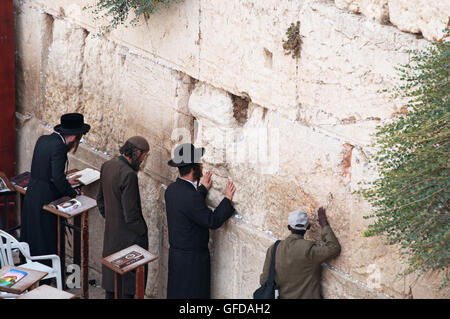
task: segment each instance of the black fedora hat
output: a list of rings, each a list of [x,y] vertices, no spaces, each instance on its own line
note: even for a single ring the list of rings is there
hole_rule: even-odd
[[[58,133],[71,135],[72,134],[86,134],[90,129],[90,125],[85,123],[84,122],[84,116],[79,113],[68,113],[61,116],[61,123],[55,126],[54,129]]]
[[[193,144],[189,143],[184,143],[176,147],[174,151],[174,158],[168,161],[168,165],[174,167],[181,167],[189,165],[200,162],[200,158],[204,155],[205,151],[204,147],[195,148]]]

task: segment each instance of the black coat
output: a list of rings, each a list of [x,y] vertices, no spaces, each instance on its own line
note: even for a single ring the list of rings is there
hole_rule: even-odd
[[[168,279],[167,298],[185,299],[196,298],[210,298],[210,256],[208,248],[209,234],[209,229],[217,229],[233,214],[234,209],[229,199],[224,198],[214,212],[208,208],[205,201],[208,190],[202,185],[196,190],[192,184],[178,177],[176,181],[169,185],[165,193],[169,240],[170,245],[168,267]]]
[[[65,168],[67,160],[67,147],[61,136],[55,132],[51,134],[41,136],[37,141],[34,149],[31,167],[31,176],[24,199],[22,209],[22,216],[20,240],[26,242],[30,245],[30,251],[33,256],[40,255],[57,254],[57,216],[42,209],[42,206],[64,196],[75,197],[76,193],[67,180],[65,173]]]
[[[140,194],[139,190],[137,173],[129,164],[125,158],[119,156],[104,163],[101,168],[101,174],[97,199],[97,204],[100,212],[105,219],[105,229],[103,247],[103,257],[106,257],[116,252],[126,248],[134,244],[138,245],[145,249],[148,249],[148,230],[147,225],[142,214]],[[114,292],[114,272],[105,266],[102,266],[102,287],[107,291]],[[124,293],[128,295],[135,295],[135,271],[126,273],[123,277],[124,281]]]

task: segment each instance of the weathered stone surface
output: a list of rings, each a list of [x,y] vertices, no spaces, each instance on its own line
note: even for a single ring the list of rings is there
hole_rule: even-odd
[[[195,117],[200,117],[209,120],[215,125],[226,127],[236,126],[236,122],[233,116],[233,103],[230,95],[226,92],[212,87],[203,83],[198,85],[197,85],[190,95],[189,104],[189,112]]]
[[[212,283],[212,298],[229,298],[229,296],[239,296],[239,298],[252,298],[253,291],[259,287],[259,279],[264,263],[267,248],[273,243],[274,239],[260,231],[256,231],[245,223],[233,220],[230,220],[218,230],[211,232],[211,259]]]
[[[103,150],[111,154],[116,154],[119,148],[125,140],[125,129],[123,125],[125,120],[126,108],[123,102],[123,89],[124,67],[127,51],[111,41],[95,38],[90,35],[86,37],[83,55],[83,72],[81,78],[82,83],[81,106],[81,110],[85,117],[85,121],[91,125],[91,130],[85,137],[87,142],[91,145],[95,145],[98,149]]]
[[[295,60],[284,54],[281,40],[285,38],[285,33],[291,22],[298,20],[298,13],[304,1],[281,1],[234,0],[226,2],[218,1],[200,1],[201,12],[200,29],[201,33],[200,50],[200,80],[210,83],[216,87],[222,88],[239,96],[249,96],[253,102],[271,109],[277,108],[293,119],[296,113],[297,96],[296,81],[297,73]]]
[[[15,30],[16,62],[15,69],[17,91],[16,98],[16,106],[18,111],[24,114],[26,113],[35,115],[40,117],[44,107],[45,99],[45,71],[47,60],[49,46],[52,40],[53,24],[53,17],[37,9],[30,6],[20,6],[16,1],[15,6]]]
[[[74,112],[82,110],[82,87],[83,57],[85,41],[87,34],[86,30],[78,26],[71,24],[59,19],[55,19],[53,23],[53,39],[50,47],[46,71],[45,100],[45,108],[42,115],[43,120],[53,126],[59,124],[61,114],[65,113]]]
[[[390,296],[378,292],[365,284],[354,279],[347,274],[329,266],[324,266],[322,274],[323,278],[322,291],[324,299],[388,299]]]
[[[300,17],[302,34],[304,38],[302,48],[302,58],[299,64],[299,77],[298,82],[301,105],[298,119],[327,131],[340,138],[356,142],[356,139],[364,143],[369,140],[368,135],[377,122],[391,117],[401,106],[401,101],[390,101],[387,94],[380,94],[379,91],[392,86],[398,81],[393,66],[407,62],[409,56],[401,52],[407,48],[412,49],[424,46],[425,41],[419,41],[412,36],[388,27],[348,13],[339,14],[339,10],[332,5],[314,3],[304,8]],[[361,126],[365,132],[360,131]]]
[[[404,101],[392,101],[378,91],[399,83],[392,67],[409,59],[401,50],[425,47],[428,42],[379,22],[386,23],[386,0],[335,1],[340,6],[365,15],[377,21],[340,10],[333,3],[322,1],[255,1],[186,1],[159,12],[146,23],[142,21],[134,28],[120,28],[104,39],[91,37],[97,26],[86,12],[78,9],[94,0],[36,1],[16,2],[19,73],[18,90],[19,112],[33,114],[31,118],[18,114],[18,169],[29,170],[34,144],[39,135],[50,132],[63,112],[82,111],[93,129],[85,136],[86,142],[70,160],[71,165],[99,168],[106,159],[118,154],[118,149],[129,136],[140,134],[149,140],[151,149],[146,165],[139,174],[144,215],[149,227],[150,251],[160,257],[150,267],[146,296],[166,297],[168,243],[164,196],[165,187],[177,177],[177,170],[166,165],[178,143],[195,141],[196,146],[205,146],[204,169],[213,172],[213,186],[208,195],[208,204],[214,207],[223,199],[226,182],[233,179],[238,189],[233,199],[237,214],[211,236],[213,298],[249,298],[258,285],[267,247],[276,239],[288,236],[287,217],[292,210],[301,208],[309,214],[312,226],[306,237],[314,241],[321,238],[316,212],[319,205],[327,208],[328,218],[342,246],[341,256],[328,262],[333,266],[326,269],[323,285],[326,298],[449,297],[444,291],[434,291],[443,275],[438,273],[417,280],[415,273],[399,279],[397,273],[407,269],[397,247],[387,246],[381,237],[367,238],[362,235],[372,221],[362,217],[371,213],[371,206],[353,191],[360,188],[358,182],[373,180],[377,172],[368,162],[376,151],[369,147],[376,126],[390,120],[402,108]],[[299,60],[284,55],[282,44],[288,25],[297,20],[301,22],[302,50]],[[93,226],[91,260],[101,251],[102,219],[97,216],[90,219]],[[442,23],[424,11],[433,23]],[[92,267],[98,269],[99,263],[93,260]],[[405,2],[395,2],[404,8]],[[24,28],[29,23],[35,28]]]
[[[444,35],[443,31],[446,27],[450,16],[450,0],[389,0],[389,8],[390,22],[403,31],[415,33],[421,33],[427,39],[433,41],[441,40]]]
[[[389,15],[388,0],[335,0],[336,6],[340,9],[344,9],[352,12],[353,13],[363,13],[367,17],[375,20],[381,23],[386,24],[389,20]]]
[[[450,14],[450,1],[446,0],[335,0],[335,3],[338,8],[347,10],[353,13],[361,13],[370,18],[384,24],[390,22],[401,30],[412,33],[422,33],[425,38],[432,41],[441,40],[444,34],[443,31],[447,25]]]

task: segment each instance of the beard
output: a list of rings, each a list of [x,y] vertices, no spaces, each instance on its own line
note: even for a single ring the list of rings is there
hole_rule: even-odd
[[[202,172],[202,168],[201,170],[200,165],[196,164],[195,164],[193,168],[194,172],[193,179],[194,177],[194,179],[197,183],[197,184],[199,183],[202,176],[203,176]]]
[[[132,159],[130,165],[135,171],[139,171],[144,169],[146,162],[146,158],[144,159],[140,158],[140,156],[138,156],[133,158]]]
[[[73,154],[75,154],[79,145],[79,141],[74,141],[70,142],[67,146],[67,152],[68,154],[71,150]]]
[[[141,168],[142,161],[139,160],[139,159],[135,159],[131,161],[130,165],[135,171],[139,171]]]

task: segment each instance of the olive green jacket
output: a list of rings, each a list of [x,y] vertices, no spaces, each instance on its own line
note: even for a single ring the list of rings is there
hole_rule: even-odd
[[[320,280],[321,278],[321,263],[328,259],[336,256],[340,253],[341,247],[330,226],[324,226],[322,229],[322,238],[324,245],[316,242],[305,240],[302,235],[291,234],[286,239],[281,241],[277,247],[275,265],[275,281],[279,287],[279,295],[280,299],[317,299],[321,298]],[[270,267],[272,253],[274,245],[271,245],[267,251],[263,272],[260,277],[260,284],[262,285],[267,280]]]

